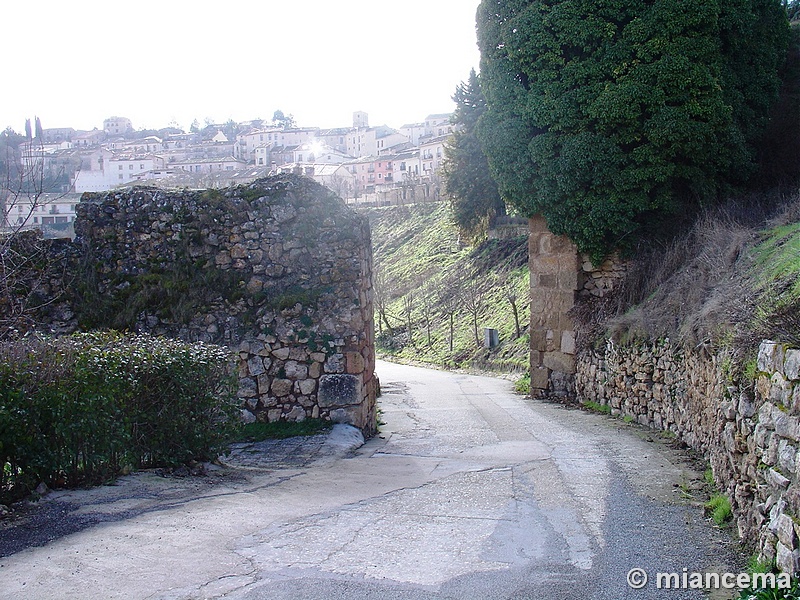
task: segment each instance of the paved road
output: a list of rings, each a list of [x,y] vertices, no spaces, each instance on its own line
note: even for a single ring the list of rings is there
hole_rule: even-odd
[[[729,534],[713,528],[685,492],[697,487],[699,475],[681,453],[640,429],[604,417],[537,402],[514,395],[507,381],[380,363],[377,369],[383,385],[381,436],[344,456],[322,437],[276,444],[266,457],[259,447],[242,448],[232,460],[235,467],[201,478],[167,479],[144,473],[121,481],[119,485],[90,491],[52,493],[23,526],[6,530],[6,536],[29,536],[33,544],[49,527],[51,542],[0,557],[0,597],[18,599],[275,599],[545,599],[704,598],[698,591],[658,590],[652,583],[636,591],[626,584],[627,571],[637,566],[651,573],[734,569],[735,549]]]

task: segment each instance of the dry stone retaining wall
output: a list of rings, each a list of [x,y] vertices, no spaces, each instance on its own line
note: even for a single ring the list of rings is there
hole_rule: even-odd
[[[726,376],[728,362],[724,357],[710,356],[700,351],[686,351],[667,341],[622,348],[609,341],[603,350],[582,352],[577,361],[576,387],[578,400],[609,406],[612,414],[628,417],[645,426],[670,431],[709,460],[717,483],[731,501],[740,537],[757,548],[763,560],[774,560],[783,571],[793,573],[800,569],[800,412],[800,351],[771,341],[763,341],[759,352],[755,385],[736,386]]]
[[[200,340],[227,345],[239,353],[239,395],[250,418],[271,421],[293,421],[319,417],[355,425],[371,435],[376,427],[371,243],[368,222],[345,206],[333,193],[309,179],[293,175],[283,175],[224,190],[184,191],[137,188],[85,195],[77,209],[76,240],[89,267],[84,301],[106,307],[106,313],[95,320],[110,319],[132,309],[135,330],[193,341]],[[85,312],[99,309],[83,306]]]

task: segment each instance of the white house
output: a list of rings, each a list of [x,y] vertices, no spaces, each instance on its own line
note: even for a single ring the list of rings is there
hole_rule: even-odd
[[[231,156],[220,158],[194,159],[187,159],[168,163],[170,170],[180,170],[192,173],[209,173],[223,171],[231,171],[241,169],[247,166],[246,162]]]
[[[91,170],[82,170],[76,173],[73,183],[73,190],[78,193],[87,192],[105,191],[121,185],[127,185],[133,182],[140,180],[145,173],[156,168],[164,168],[164,159],[154,154],[144,154],[140,155],[119,153],[104,151],[97,157],[91,159]]]
[[[393,129],[386,126],[380,126],[372,128],[356,128],[350,131],[347,137],[347,154],[354,157],[376,156],[386,152],[392,148],[409,142],[409,138]]]
[[[414,149],[398,153],[392,156],[393,176],[393,181],[397,184],[416,180],[421,176],[422,168],[420,157],[420,153],[418,149]]]
[[[413,146],[418,146],[420,138],[427,134],[425,123],[417,123],[413,124],[405,124],[399,130],[401,134],[405,135]]]
[[[104,120],[103,129],[109,135],[124,135],[133,130],[133,128],[130,118],[112,116]]]
[[[451,116],[450,112],[445,114],[433,114],[426,117],[425,122],[425,135],[428,135],[436,137],[450,134],[454,131],[454,126],[451,122]]]
[[[420,152],[421,170],[423,176],[432,176],[440,170],[445,157],[444,148],[445,144],[451,135],[444,135],[421,138],[420,147]]]
[[[252,163],[256,162],[255,150],[260,147],[287,146],[301,145],[315,140],[320,128],[296,128],[290,129],[269,128],[252,131],[237,136],[237,148],[234,156]]]
[[[76,213],[75,208],[80,199],[80,194],[70,193],[72,194],[63,194],[19,195],[10,197],[6,200],[3,226],[16,229],[27,228],[56,228],[74,222]]]

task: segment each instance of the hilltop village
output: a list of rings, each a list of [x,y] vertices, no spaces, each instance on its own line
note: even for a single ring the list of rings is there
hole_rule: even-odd
[[[367,112],[354,112],[352,126],[339,128],[299,127],[277,110],[278,120],[218,124],[208,123],[201,128],[195,121],[188,133],[176,127],[153,130],[135,130],[130,118],[111,117],[104,120],[103,130],[81,131],[70,128],[41,128],[37,123],[36,134],[19,146],[19,160],[24,170],[41,170],[48,185],[28,206],[23,195],[5,206],[5,227],[29,226],[56,230],[68,228],[75,219],[75,207],[82,193],[104,191],[123,186],[146,185],[168,188],[209,189],[247,183],[270,174],[286,173],[303,174],[330,188],[350,203],[384,203],[420,199],[437,199],[440,195],[438,174],[444,157],[444,145],[453,128],[449,114],[431,114],[422,121],[394,129],[385,125],[370,126]]]

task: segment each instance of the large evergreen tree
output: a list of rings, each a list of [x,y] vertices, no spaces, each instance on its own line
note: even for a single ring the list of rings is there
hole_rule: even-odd
[[[471,237],[483,232],[493,217],[505,214],[505,205],[499,193],[497,185],[491,176],[487,159],[476,134],[476,126],[479,118],[486,111],[486,102],[481,90],[477,74],[472,70],[467,81],[460,84],[453,97],[456,107],[452,120],[457,127],[452,139],[445,147],[444,176],[445,190],[451,201],[451,206],[455,223],[462,232]]]
[[[762,131],[779,87],[778,69],[788,41],[788,23],[780,0],[483,0],[478,12],[478,34],[481,53],[481,81],[489,108],[479,122],[478,133],[503,196],[527,215],[542,213],[555,233],[566,234],[597,260],[610,250],[630,243],[642,228],[715,199],[726,187],[746,180],[754,165],[753,146]]]

